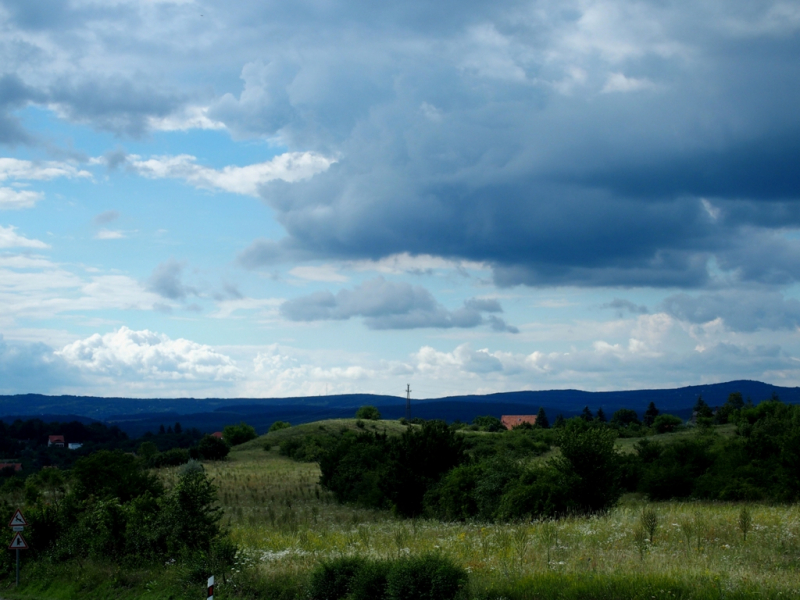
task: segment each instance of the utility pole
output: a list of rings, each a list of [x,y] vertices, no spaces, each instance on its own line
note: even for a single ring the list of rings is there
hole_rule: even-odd
[[[407,420],[410,420],[411,416],[410,407],[410,392],[411,394],[410,384],[407,384],[407,389],[406,412],[405,416]]]

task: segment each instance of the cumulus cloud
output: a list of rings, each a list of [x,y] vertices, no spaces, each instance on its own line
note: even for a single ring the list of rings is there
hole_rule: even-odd
[[[27,248],[39,248],[37,249],[49,248],[49,245],[41,241],[27,238],[17,233],[16,232],[16,227],[12,226],[5,227],[0,225],[0,248],[12,248],[16,247]]]
[[[237,379],[242,374],[231,358],[205,345],[181,338],[174,340],[165,335],[146,330],[134,331],[124,326],[116,331],[102,335],[96,334],[67,345],[54,354],[86,374],[114,377],[126,380],[139,378],[170,381],[189,380],[224,381]]]
[[[436,301],[430,292],[421,286],[415,286],[404,282],[394,283],[379,277],[365,282],[351,290],[342,289],[335,295],[328,291],[322,291],[286,301],[279,308],[281,315],[292,321],[345,320],[355,317],[362,317],[369,329],[460,328],[471,328],[488,322],[493,329],[518,334],[518,328],[506,324],[504,320],[492,314],[487,320],[482,313],[494,313],[503,312],[498,301],[487,299],[470,299],[460,308],[450,311]]]
[[[43,198],[43,193],[26,190],[17,190],[6,187],[0,187],[0,210],[30,208],[34,206],[37,202]]]

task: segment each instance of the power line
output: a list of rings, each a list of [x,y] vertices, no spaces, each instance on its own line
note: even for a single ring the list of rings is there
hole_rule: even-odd
[[[405,416],[407,420],[410,420],[411,416],[410,415],[410,392],[411,394],[410,384],[407,384],[407,388],[406,393],[407,391],[406,410],[406,414]]]

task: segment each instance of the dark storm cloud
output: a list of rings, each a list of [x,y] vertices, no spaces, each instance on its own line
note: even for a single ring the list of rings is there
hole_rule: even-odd
[[[639,16],[620,8],[623,19],[603,31],[583,32],[580,12],[601,7],[576,5],[570,17],[543,8],[544,17],[511,22],[503,7],[438,40],[442,45],[392,50],[369,46],[376,52],[323,52],[312,43],[307,59],[277,55],[268,63],[252,63],[243,70],[244,92],[224,97],[213,113],[233,127],[280,134],[291,143],[340,152],[342,159],[325,173],[299,184],[265,186],[262,194],[288,232],[286,240],[259,240],[242,253],[239,262],[250,268],[307,257],[378,258],[404,251],[489,262],[497,285],[646,286],[696,288],[711,284],[710,260],[744,281],[781,285],[798,279],[794,248],[781,240],[780,214],[796,214],[800,191],[800,116],[800,74],[795,67],[800,45],[790,33],[798,27],[773,18],[768,6],[753,10],[731,5],[718,15],[709,5],[684,13],[658,3],[643,3]],[[778,265],[750,259],[763,242],[782,249]],[[637,25],[658,23],[654,39],[635,35]],[[571,67],[580,67],[579,77],[568,82]],[[764,202],[774,217],[758,216]]]
[[[188,295],[197,294],[197,290],[183,283],[182,279],[185,267],[185,263],[172,258],[157,266],[146,283],[147,289],[171,300],[184,300]]]
[[[12,110],[29,102],[55,103],[66,118],[119,134],[142,136],[155,118],[179,115],[188,106],[209,107],[209,117],[224,122],[235,136],[278,139],[292,150],[319,152],[339,160],[328,171],[301,182],[268,184],[260,192],[286,231],[285,240],[256,240],[238,256],[247,269],[317,258],[375,259],[402,252],[480,261],[493,267],[495,284],[702,288],[716,282],[718,267],[730,281],[782,286],[799,280],[798,249],[783,238],[783,227],[800,225],[800,69],[800,19],[781,2],[704,2],[683,6],[652,0],[632,4],[619,0],[599,2],[405,2],[400,5],[364,2],[294,3],[238,2],[223,9],[212,4],[68,3],[14,0],[5,3],[12,24],[49,36],[46,43],[17,60],[19,81],[36,72],[39,101],[26,92],[0,113],[0,140],[20,142],[26,137]]]
[[[481,312],[495,313],[503,311],[496,300],[470,299],[465,302],[463,307],[450,311],[436,301],[429,291],[420,286],[414,286],[407,283],[392,283],[380,277],[366,282],[351,290],[342,289],[335,295],[328,291],[323,291],[286,301],[280,307],[280,312],[285,318],[295,321],[344,320],[361,316],[369,328],[377,330],[427,328],[471,328],[487,323],[496,331],[518,333],[518,329],[506,324],[504,320],[493,314],[485,319]]]
[[[716,319],[722,319],[728,328],[735,331],[750,332],[758,330],[795,330],[800,324],[800,301],[792,298],[785,298],[781,293],[744,290],[732,290],[722,292],[692,296],[685,294],[679,294],[668,297],[663,303],[663,310],[679,319],[697,324],[707,323]]]
[[[49,90],[50,100],[59,105],[71,120],[87,123],[97,128],[138,138],[149,130],[149,119],[168,115],[182,106],[185,100],[180,94],[146,84],[136,82],[135,78],[110,77],[89,79],[77,82],[70,80],[60,80]]]
[[[41,100],[42,95],[24,84],[20,78],[13,74],[5,74],[0,79],[0,143],[8,144],[29,143],[33,140],[31,135],[25,130],[17,117],[13,116],[12,111],[17,109],[32,101]]]

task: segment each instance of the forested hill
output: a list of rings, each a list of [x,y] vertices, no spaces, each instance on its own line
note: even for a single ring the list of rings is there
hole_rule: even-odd
[[[259,399],[251,398],[219,399],[168,398],[154,399],[28,395],[0,396],[0,418],[37,416],[76,415],[118,424],[130,434],[137,435],[179,419],[184,426],[196,427],[203,431],[218,430],[222,425],[245,420],[260,430],[277,419],[298,423],[350,415],[355,408],[367,404],[378,406],[386,418],[397,418],[404,414],[405,397],[397,396],[358,394]],[[591,392],[576,390],[520,391],[483,395],[455,396],[412,401],[412,415],[428,419],[441,418],[450,421],[457,419],[468,422],[480,414],[507,414],[535,412],[541,405],[553,416],[559,412],[567,416],[576,415],[585,405],[595,410],[601,406],[607,415],[623,407],[642,412],[651,401],[663,412],[671,412],[687,419],[699,395],[712,407],[722,405],[731,392],[740,392],[744,398],[758,402],[776,395],[788,403],[800,403],[800,388],[776,386],[756,381],[741,380],[724,383],[668,389]]]

